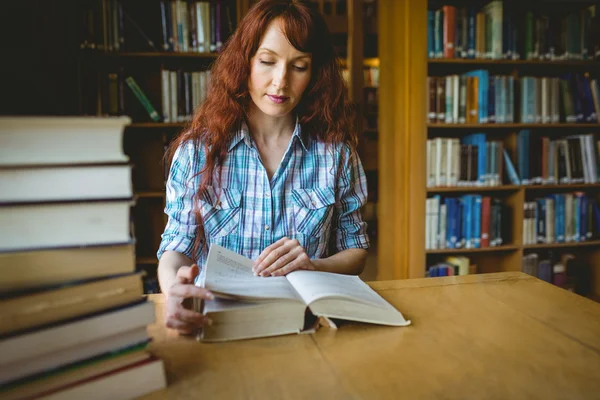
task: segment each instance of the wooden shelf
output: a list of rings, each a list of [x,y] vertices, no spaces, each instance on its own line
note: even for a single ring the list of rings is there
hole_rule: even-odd
[[[523,123],[497,124],[456,124],[434,123],[426,125],[428,128],[439,129],[513,129],[517,128],[522,129],[532,128],[541,129],[550,129],[595,128],[600,128],[600,123],[593,124],[575,123],[545,124],[527,124]]]
[[[454,187],[435,187],[427,188],[427,193],[456,193],[471,192],[475,193],[480,192],[498,192],[517,191],[521,189],[521,186],[517,185],[503,185],[501,186],[476,186]]]
[[[135,195],[139,198],[164,198],[166,195],[165,191],[140,191],[135,193]]]
[[[111,58],[181,58],[212,59],[216,59],[219,53],[208,53],[186,52],[98,52],[97,55],[99,56]]]
[[[528,250],[543,249],[562,248],[566,248],[587,247],[600,246],[600,240],[596,240],[592,241],[577,242],[559,243],[542,244],[528,245],[524,245],[522,249]]]
[[[437,254],[458,254],[456,253],[465,254],[473,253],[496,252],[501,252],[516,251],[519,247],[515,245],[502,245],[504,246],[489,247],[469,249],[462,248],[458,249],[446,249],[426,250],[426,255]]]
[[[158,264],[158,261],[156,257],[140,257],[136,259],[136,264]]]
[[[446,59],[433,58],[428,59],[428,63],[433,65],[438,64],[464,64],[471,65],[475,64],[496,65],[523,65],[546,66],[586,66],[595,67],[600,66],[600,62],[592,60],[516,60],[494,59],[462,59],[458,58],[452,59]]]
[[[133,123],[126,126],[126,128],[138,129],[141,128],[147,128],[162,129],[167,128],[171,129],[182,128],[186,126],[187,122],[181,123],[172,123],[152,122],[147,122],[143,123]]]
[[[600,189],[600,184],[553,184],[549,185],[528,185],[522,186],[528,191],[540,191],[565,189],[574,190],[596,189]]]
[[[565,190],[579,190],[600,189],[600,184],[554,184],[552,185],[513,185],[491,186],[476,186],[454,187],[433,187],[427,188],[427,193],[460,193],[469,192],[473,193],[486,192],[503,192],[518,191],[522,189],[529,191],[540,191]]]

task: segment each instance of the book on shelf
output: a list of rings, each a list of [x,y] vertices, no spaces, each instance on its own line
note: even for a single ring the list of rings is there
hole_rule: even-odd
[[[139,86],[133,77],[129,76],[125,79],[126,83],[131,90],[135,97],[144,108],[151,119],[155,122],[159,122],[161,119],[161,117],[156,110],[144,92]]]
[[[520,123],[543,124],[574,123],[600,123],[600,87],[598,79],[591,79],[588,73],[567,73],[557,77],[534,77],[528,76],[516,77],[509,75],[490,75],[487,70],[479,69],[459,75],[437,76],[429,76],[427,80],[427,91],[429,95],[427,114],[427,122],[431,124],[439,123],[452,124],[489,124]]]
[[[529,129],[520,131],[517,135],[517,166],[522,184],[594,184],[600,182],[600,159],[598,155],[600,148],[600,142],[595,139],[593,134],[571,135],[558,139],[552,139],[546,136],[533,135]]]
[[[211,245],[206,264],[206,271],[202,285],[215,294],[217,299],[205,301],[202,308],[196,301],[195,308],[213,320],[213,325],[203,327],[201,339],[205,341],[224,341],[286,334],[299,333],[305,328],[305,314],[310,311],[314,316],[394,326],[405,326],[410,324],[403,315],[374,291],[357,276],[352,276],[314,271],[295,271],[285,276],[264,278],[252,275],[253,261],[245,257],[217,245]]]
[[[507,164],[504,155],[505,151],[503,141],[488,141],[485,133],[476,133],[467,135],[460,139],[456,138],[439,138],[428,139],[426,144],[427,158],[427,188],[442,187],[488,187],[501,186],[504,181],[504,165],[509,172],[513,163]],[[511,172],[509,178],[512,182]]]
[[[433,265],[428,266],[426,270],[426,277],[433,277],[450,276],[474,274],[477,273],[477,264],[472,264],[469,258],[464,256],[447,256],[444,260]]]
[[[583,259],[570,253],[557,254],[557,253],[549,250],[546,254],[540,253],[530,253],[523,256],[522,261],[521,270],[528,274],[577,294],[584,296],[588,296],[592,294],[591,285],[591,271],[590,264]]]
[[[495,0],[491,2],[474,4],[463,7],[444,5],[437,9],[428,9],[427,26],[428,38],[427,45],[428,57],[432,59],[439,58],[485,59],[530,60],[583,60],[600,59],[600,36],[597,31],[600,27],[599,5],[593,4],[582,5],[577,8],[538,7],[520,4],[513,1]]]
[[[233,4],[229,1],[172,1],[160,0],[160,10],[162,49],[166,51],[177,52],[193,52],[204,53],[220,51],[225,41],[233,32],[233,24],[234,12],[232,8]]]
[[[532,201],[526,201],[523,206],[524,211],[523,230],[523,245],[560,243],[573,243],[589,241],[597,238],[600,231],[600,213],[596,201],[593,197],[582,192],[566,193],[550,194]]]
[[[191,121],[196,108],[205,100],[210,76],[210,71],[191,71],[173,70],[161,69],[162,116],[162,121],[167,123]]]
[[[426,250],[451,249],[472,249],[501,246],[507,242],[503,227],[507,218],[507,207],[498,199],[486,196],[468,194],[460,197],[443,197],[438,194],[426,199],[425,238],[425,246]]]

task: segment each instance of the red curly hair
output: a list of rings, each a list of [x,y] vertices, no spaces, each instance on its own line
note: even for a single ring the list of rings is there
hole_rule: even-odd
[[[220,182],[220,169],[227,155],[229,141],[246,118],[251,100],[248,88],[251,60],[258,48],[265,32],[270,23],[278,19],[290,44],[298,50],[312,55],[311,80],[295,110],[304,134],[327,144],[347,144],[354,153],[358,144],[358,135],[355,129],[353,109],[349,102],[347,91],[336,56],[329,31],[322,16],[305,2],[298,0],[261,0],[251,8],[240,22],[235,32],[226,43],[212,66],[206,99],[198,108],[191,124],[171,144],[167,153],[167,159],[171,159],[177,148],[191,140],[199,148],[204,148],[206,159],[204,168],[198,172],[202,177],[196,196],[200,195],[212,181],[214,175]],[[202,223],[198,222],[199,230],[195,244],[202,242],[203,234]],[[200,211],[196,209],[196,218],[201,221]]]

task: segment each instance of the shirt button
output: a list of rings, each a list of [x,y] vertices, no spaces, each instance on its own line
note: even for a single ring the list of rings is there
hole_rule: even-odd
[[[265,225],[265,230],[269,231],[268,230],[270,229],[269,225]]]
[[[271,196],[272,195],[268,192],[265,192],[265,197],[270,198]]]
[[[310,202],[312,203],[312,206],[316,206],[316,202],[314,201]]]

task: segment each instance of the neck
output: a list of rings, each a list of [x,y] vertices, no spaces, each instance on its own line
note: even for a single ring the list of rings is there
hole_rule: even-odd
[[[256,142],[267,143],[287,138],[288,139],[292,136],[295,125],[295,117],[293,112],[281,117],[275,117],[267,115],[263,113],[255,107],[250,110],[248,117],[248,127],[253,138]]]

